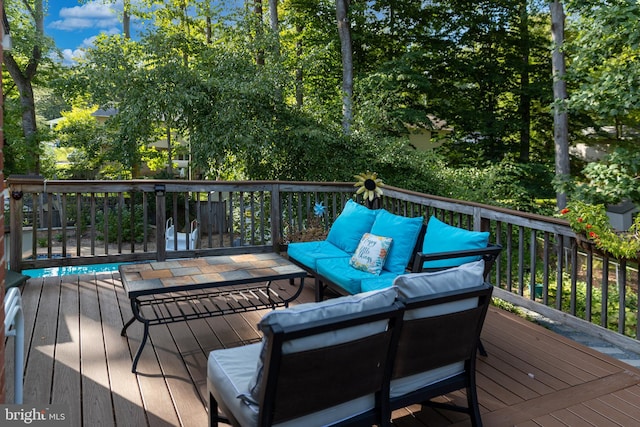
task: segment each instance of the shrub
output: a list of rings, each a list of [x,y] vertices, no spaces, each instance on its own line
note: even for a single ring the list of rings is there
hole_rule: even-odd
[[[129,242],[142,243],[144,236],[144,211],[141,205],[134,206],[133,224],[128,225],[131,217],[131,210],[127,207],[123,207],[120,212],[117,208],[112,208],[107,211],[106,220],[108,223],[108,232],[107,241],[110,243],[117,243],[120,235],[123,242]],[[98,240],[105,240],[104,231],[105,219],[105,215],[103,211],[96,212],[96,231]]]

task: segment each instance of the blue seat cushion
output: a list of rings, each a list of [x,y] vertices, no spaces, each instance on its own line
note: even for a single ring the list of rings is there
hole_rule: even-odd
[[[399,275],[394,273],[386,272],[382,275],[377,277],[367,278],[362,279],[361,284],[361,292],[367,292],[385,289],[392,286],[395,280]]]
[[[355,269],[349,265],[350,258],[329,258],[325,259],[321,259],[317,261],[317,272],[326,279],[339,286],[345,291],[350,294],[355,294],[363,292],[361,285],[362,280],[374,279],[382,281],[388,281],[390,287],[395,277],[399,274],[389,272],[383,269],[379,275]]]
[[[371,227],[376,218],[377,211],[369,209],[361,205],[350,199],[348,200],[339,216],[335,220],[330,229],[326,240],[346,252],[350,254],[354,253],[363,235],[371,230]]]
[[[399,274],[405,272],[413,253],[424,219],[423,217],[406,217],[393,214],[385,210],[380,210],[377,215],[370,232],[375,235],[392,238],[392,243],[388,254],[384,264],[383,269],[389,272]]]
[[[428,222],[422,250],[424,254],[476,249],[480,249],[488,246],[489,232],[483,232],[471,231],[449,225],[432,216]],[[423,268],[430,269],[455,267],[467,263],[480,260],[482,256],[478,256],[462,257],[431,261],[428,261],[423,264]]]
[[[310,242],[302,242],[290,243],[288,246],[287,253],[290,259],[293,259],[312,270],[312,271],[316,271],[317,267],[316,264],[319,259],[330,258],[350,258],[351,255],[340,249],[327,241],[314,241]]]

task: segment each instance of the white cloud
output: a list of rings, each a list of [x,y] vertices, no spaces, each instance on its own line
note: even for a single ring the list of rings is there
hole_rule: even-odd
[[[62,55],[62,64],[66,66],[71,66],[76,64],[78,59],[84,58],[86,52],[82,49],[64,49],[61,51]]]
[[[97,36],[90,36],[92,37],[85,38],[80,44],[78,48],[74,49],[62,49],[58,58],[64,66],[71,66],[76,65],[79,59],[83,59],[86,55],[85,49],[93,47],[95,40]],[[120,30],[116,28],[112,28],[107,30],[103,31],[103,33],[110,34],[119,34]]]
[[[69,31],[84,30],[92,28],[100,29],[105,28],[110,28],[119,25],[119,17],[113,5],[107,5],[95,2],[89,2],[82,5],[68,8],[62,8],[59,13],[61,19],[53,21],[49,24],[49,28],[64,31]]]

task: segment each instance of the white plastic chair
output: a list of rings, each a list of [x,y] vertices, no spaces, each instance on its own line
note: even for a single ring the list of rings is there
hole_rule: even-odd
[[[14,404],[23,404],[23,386],[24,346],[24,320],[20,292],[18,288],[14,287],[7,290],[4,300],[5,320],[4,319],[5,337],[11,336],[15,337],[14,348]]]
[[[176,235],[172,216],[166,220],[165,234],[166,250],[168,251],[181,250],[196,249],[196,245],[198,240],[198,224],[197,220],[191,221],[189,233],[177,232],[177,246],[175,241]]]

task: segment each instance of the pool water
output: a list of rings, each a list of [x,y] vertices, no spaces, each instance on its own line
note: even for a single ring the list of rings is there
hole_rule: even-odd
[[[109,273],[118,271],[118,266],[124,263],[109,263],[107,264],[100,264],[77,266],[49,267],[47,268],[23,270],[22,274],[35,278],[40,277],[50,277],[70,275],[95,274],[96,273]]]

